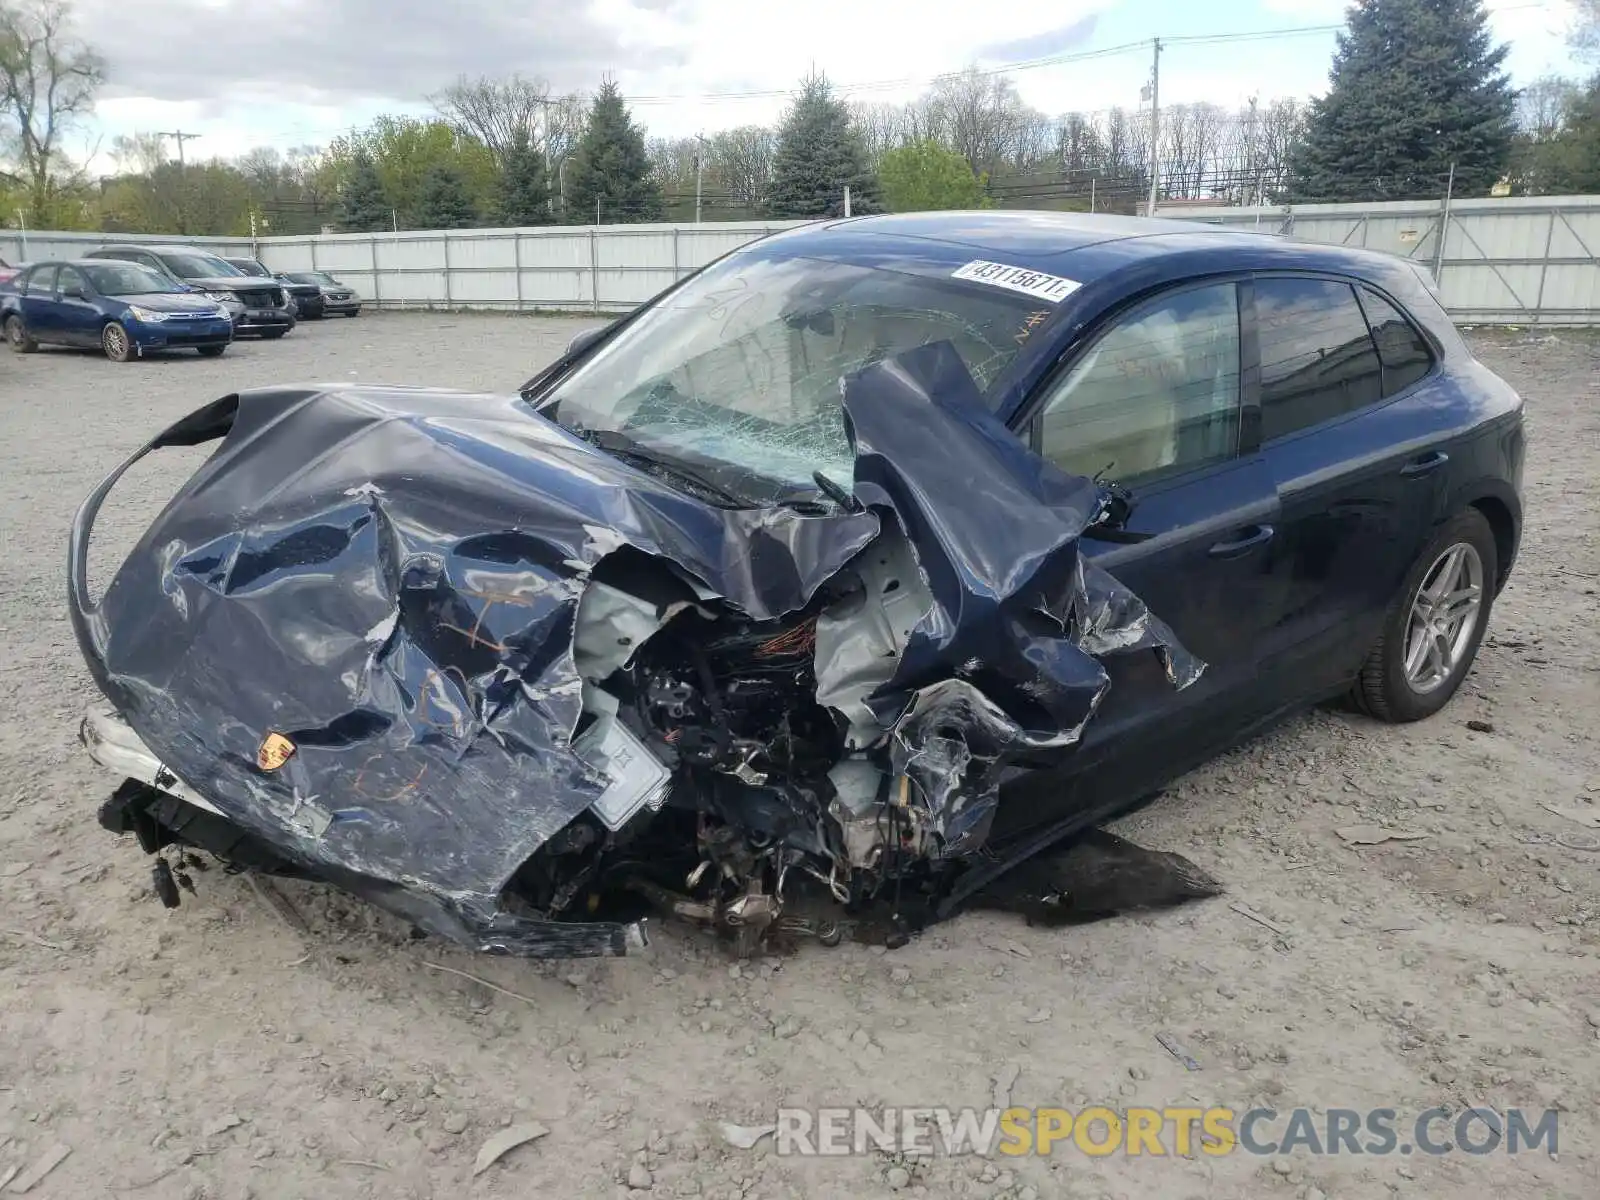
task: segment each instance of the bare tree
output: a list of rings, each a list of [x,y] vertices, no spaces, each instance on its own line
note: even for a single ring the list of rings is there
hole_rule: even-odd
[[[1012,141],[1008,164],[1012,170],[1023,173],[1058,168],[1058,153],[1057,120],[1031,108],[1024,107],[1015,112]]]
[[[0,138],[11,145],[24,171],[29,215],[37,223],[45,217],[60,176],[69,165],[61,151],[62,136],[76,123],[91,114],[95,95],[104,80],[105,66],[99,54],[71,34],[71,11],[65,0],[0,0]]]
[[[1082,114],[1070,113],[1058,118],[1056,125],[1056,153],[1063,176],[1069,179],[1086,177],[1104,169],[1106,155],[1104,142],[1094,123]]]
[[[871,165],[875,171],[884,154],[906,143],[910,138],[911,123],[909,106],[901,104],[857,101],[850,105],[851,120],[858,133]]]
[[[692,192],[695,184],[697,139],[691,137],[673,139],[653,138],[647,143],[646,150],[656,179],[663,193],[683,195]]]
[[[997,168],[1009,160],[1017,145],[1019,129],[1027,112],[1013,83],[1005,77],[988,75],[972,67],[958,74],[942,77],[931,90],[925,110],[935,127],[937,139],[966,158],[975,173],[993,176]]]
[[[751,125],[738,127],[718,134],[710,140],[707,156],[708,169],[734,204],[747,209],[758,210],[765,206],[771,181],[777,142],[776,133],[768,127]]]
[[[1555,75],[1546,75],[1537,79],[1517,95],[1516,120],[1519,131],[1535,142],[1546,141],[1556,135],[1565,125],[1573,103],[1582,93],[1581,87],[1573,80]]]
[[[543,152],[552,170],[569,154],[583,127],[585,113],[582,98],[576,95],[552,96],[548,82],[518,73],[502,78],[460,76],[455,83],[429,98],[442,118],[456,128],[475,137],[490,149],[497,163],[503,164],[509,151],[524,137]]]
[[[1290,182],[1294,155],[1304,135],[1306,116],[1305,105],[1293,99],[1272,100],[1260,113],[1257,140],[1256,184],[1263,196],[1270,201],[1284,194]]]
[[[483,142],[501,163],[521,136],[535,143],[540,142],[545,108],[551,103],[549,84],[541,79],[529,78],[518,73],[503,79],[481,76],[475,79],[462,75],[455,82],[429,98],[442,118],[453,126]]]

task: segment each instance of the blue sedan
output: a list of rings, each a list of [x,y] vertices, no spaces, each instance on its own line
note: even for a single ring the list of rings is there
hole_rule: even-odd
[[[112,361],[125,362],[153,351],[192,348],[205,357],[221,356],[233,338],[233,327],[227,310],[200,293],[176,284],[137,264],[91,260],[35,263],[0,286],[0,322],[11,345],[18,353],[30,353],[43,344],[100,348]]]
[[[68,590],[77,638],[106,703],[86,716],[84,744],[125,782],[100,812],[106,827],[340,885],[470,946],[537,955],[624,953],[642,904],[711,924],[748,952],[768,938],[808,931],[827,941],[856,919],[892,938],[976,904],[1061,920],[1211,893],[1216,883],[1172,855],[1145,860],[1091,827],[1286,711],[1335,698],[1385,723],[1424,720],[1444,707],[1468,675],[1521,538],[1524,404],[1468,350],[1419,267],[1398,258],[1186,223],[994,211],[884,216],[809,224],[737,249],[607,328],[587,333],[513,396],[351,383],[231,392],[158,434],[88,497],[74,525]],[[149,452],[220,443],[138,542],[99,603],[90,598],[87,554],[96,513],[123,470]]]

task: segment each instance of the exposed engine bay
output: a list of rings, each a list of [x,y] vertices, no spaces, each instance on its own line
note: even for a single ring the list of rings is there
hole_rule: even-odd
[[[1155,653],[1173,687],[1188,687],[1203,669],[1135,596],[1077,552],[1077,536],[1115,500],[1102,486],[1046,465],[984,410],[964,365],[943,343],[865,369],[845,387],[843,406],[857,465],[852,501],[829,511],[712,507],[629,467],[507,399],[410,389],[271,389],[225,398],[166,431],[107,480],[79,513],[72,553],[73,618],[87,661],[114,709],[84,724],[91,753],[129,778],[101,813],[109,828],[138,833],[147,851],[194,846],[254,868],[325,880],[367,897],[425,929],[489,951],[552,957],[625,953],[647,913],[665,911],[723,931],[743,954],[782,936],[901,938],[967,903],[1007,908],[1047,922],[1213,894],[1218,886],[1188,863],[1094,834],[1052,858],[1050,838],[997,855],[988,838],[1004,784],[1073,746],[1109,686],[1096,655]],[[220,448],[148,531],[98,605],[89,600],[82,559],[97,509],[123,470],[146,452],[223,438]]]

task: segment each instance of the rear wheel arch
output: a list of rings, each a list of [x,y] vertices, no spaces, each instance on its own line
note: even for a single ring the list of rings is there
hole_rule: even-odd
[[[1517,522],[1509,505],[1500,497],[1493,495],[1482,495],[1470,501],[1469,506],[1480,512],[1487,521],[1494,535],[1497,554],[1497,566],[1495,586],[1497,592],[1505,587],[1516,554],[1518,539]]]

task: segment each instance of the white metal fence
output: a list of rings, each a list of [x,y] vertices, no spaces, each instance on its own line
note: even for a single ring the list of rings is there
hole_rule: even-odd
[[[617,311],[633,308],[693,270],[750,241],[801,222],[733,222],[679,225],[663,224],[349,234],[251,239],[42,232],[0,231],[0,256],[12,262],[76,257],[107,243],[187,244],[234,257],[258,254],[265,264],[277,271],[326,271],[356,288],[367,302],[383,307]]]
[[[1514,197],[1453,201],[1414,201],[1361,204],[1326,204],[1265,208],[1185,208],[1157,214],[1319,242],[1372,248],[1412,259],[1432,269],[1450,313],[1459,323],[1577,325],[1600,325],[1600,196]]]
[[[253,245],[264,262],[278,271],[328,271],[356,288],[368,302],[383,307],[420,307],[618,311],[639,304],[687,273],[741,245],[798,222],[740,222],[411,232],[262,238]],[[1471,200],[1299,206],[1291,208],[1183,208],[1166,215],[1327,243],[1369,247],[1416,260],[1433,269],[1450,312],[1461,323],[1600,325],[1600,196]],[[12,261],[75,256],[109,241],[174,242],[176,237],[0,231],[0,256]],[[183,241],[222,253],[252,254],[250,239],[192,238]]]

